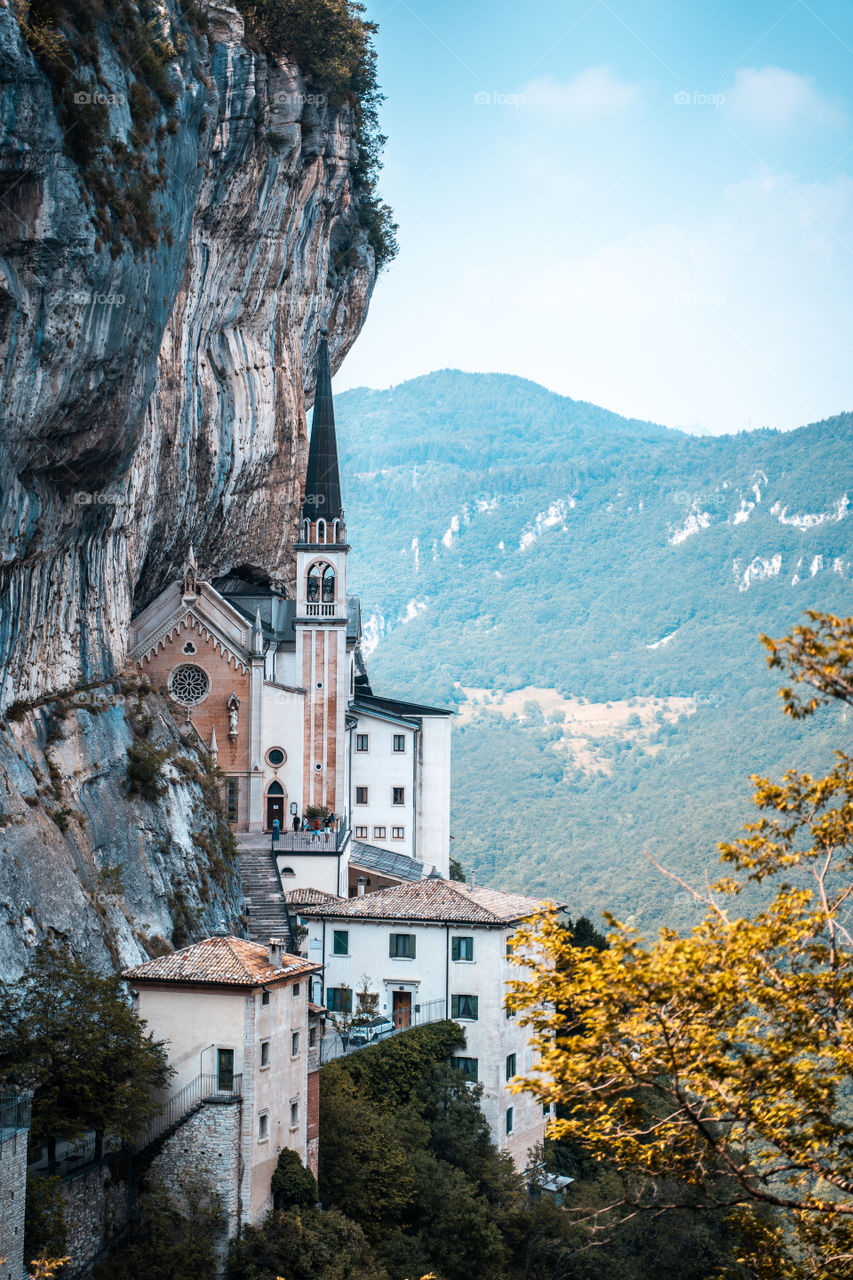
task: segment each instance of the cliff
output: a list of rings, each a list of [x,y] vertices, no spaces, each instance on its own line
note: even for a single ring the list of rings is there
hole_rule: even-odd
[[[365,318],[376,269],[358,176],[363,141],[352,96],[317,91],[293,62],[260,54],[235,7],[118,0],[102,9],[71,0],[35,0],[14,10],[0,0],[0,556],[0,706],[11,713],[0,735],[0,913],[0,975],[20,970],[27,945],[50,930],[75,938],[82,949],[120,963],[142,958],[151,931],[172,943],[191,918],[193,936],[238,917],[242,900],[232,868],[210,880],[224,853],[217,819],[200,844],[193,838],[206,787],[167,761],[163,798],[150,802],[128,792],[127,751],[139,736],[120,702],[130,616],[178,572],[191,544],[205,577],[244,564],[286,582],[306,451],[305,424],[319,330],[326,326],[334,368],[348,351]],[[157,749],[206,765],[160,703],[149,710]],[[98,877],[120,864],[127,897],[105,903]],[[73,701],[73,690],[96,690],[106,702],[93,709]]]
[[[287,549],[304,461],[304,422],[319,328],[327,325],[333,364],[338,365],[363,323],[374,277],[374,256],[360,224],[352,171],[357,158],[352,110],[308,89],[296,65],[269,60],[247,48],[241,14],[227,5],[210,5],[201,31],[171,2],[154,9],[145,29],[159,59],[146,85],[124,28],[94,30],[95,65],[76,60],[63,85],[47,77],[9,8],[0,9],[0,255],[0,344],[3,404],[0,610],[0,705],[116,673],[123,664],[130,609],[152,597],[192,544],[204,575],[247,563],[286,579],[290,568]],[[97,128],[102,144],[88,143],[84,130]],[[81,58],[86,49],[63,51],[62,60]]]

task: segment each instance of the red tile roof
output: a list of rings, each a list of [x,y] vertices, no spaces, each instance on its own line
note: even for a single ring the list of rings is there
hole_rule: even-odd
[[[337,899],[322,895],[325,901],[305,904],[299,912],[305,916],[342,918],[453,922],[490,925],[502,925],[517,922],[542,910],[547,903],[543,900],[483,887],[472,887],[461,882],[430,878],[397,886],[351,899]]]
[[[343,900],[337,896],[314,888],[305,888],[285,891],[284,898],[289,905],[297,905],[305,903],[314,904],[336,903]]]
[[[220,936],[209,938],[170,954],[155,958],[124,972],[124,977],[133,981],[148,981],[256,987],[276,982],[316,970],[317,966],[297,956],[282,952],[280,965],[271,965],[268,947],[241,938]]]

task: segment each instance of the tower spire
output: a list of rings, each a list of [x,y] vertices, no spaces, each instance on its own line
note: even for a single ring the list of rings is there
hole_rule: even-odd
[[[315,394],[307,471],[303,518],[312,521],[320,518],[330,521],[343,516],[329,359],[326,331],[322,329],[318,355]]]

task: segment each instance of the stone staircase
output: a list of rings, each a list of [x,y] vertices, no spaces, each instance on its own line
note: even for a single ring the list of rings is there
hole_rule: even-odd
[[[248,932],[251,940],[267,945],[272,937],[283,940],[288,952],[292,951],[292,939],[275,858],[269,849],[244,849],[240,850],[240,865],[243,893],[248,909]]]

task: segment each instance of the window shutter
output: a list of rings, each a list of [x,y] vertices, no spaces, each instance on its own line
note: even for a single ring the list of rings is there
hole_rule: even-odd
[[[460,958],[460,939],[455,936],[452,940],[452,960],[457,962]]]

